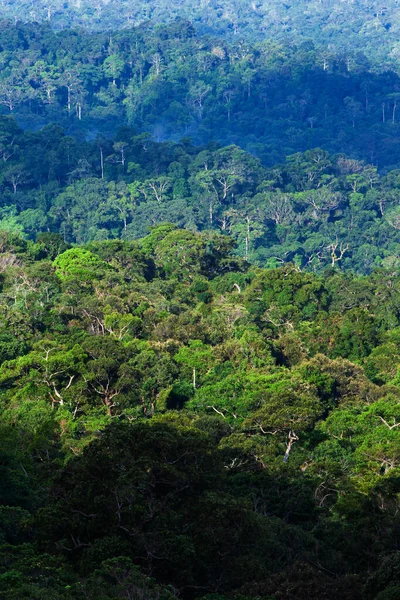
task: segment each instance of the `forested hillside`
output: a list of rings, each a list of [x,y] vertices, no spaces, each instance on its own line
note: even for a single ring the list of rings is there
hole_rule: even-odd
[[[46,21],[57,29],[81,27],[91,30],[113,30],[135,26],[145,23],[166,23],[178,18],[190,20],[203,33],[210,33],[226,37],[243,37],[249,39],[273,38],[299,40],[309,39],[335,49],[357,49],[372,55],[386,56],[391,53],[398,58],[400,17],[400,6],[398,0],[389,0],[383,3],[369,2],[365,0],[353,0],[349,2],[336,2],[332,0],[289,0],[283,3],[275,0],[158,0],[149,2],[145,0],[58,0],[1,0],[0,8],[2,16],[25,22],[34,21]]]
[[[120,129],[113,140],[99,137],[92,142],[81,141],[66,135],[60,127],[53,125],[36,132],[23,132],[12,117],[2,117],[0,121],[0,178],[1,186],[0,229],[20,234],[33,240],[39,232],[59,233],[66,243],[86,243],[90,241],[121,238],[129,241],[145,236],[149,228],[169,221],[192,231],[212,231],[232,236],[237,243],[236,254],[255,264],[272,267],[291,262],[305,270],[320,271],[328,266],[369,274],[376,267],[397,268],[399,264],[400,194],[400,178],[398,169],[381,176],[376,168],[341,154],[331,155],[320,149],[290,155],[283,164],[267,168],[257,159],[236,146],[222,147],[212,143],[199,148],[185,138],[179,143],[154,141],[148,136],[127,128]]]
[[[151,134],[156,141],[191,137],[195,143],[219,142],[223,145],[237,144],[271,166],[293,153],[319,147],[331,153],[344,152],[352,157],[372,163],[382,170],[400,166],[398,101],[400,90],[399,67],[396,57],[376,53],[372,59],[355,49],[331,51],[307,41],[299,44],[282,43],[270,38],[257,42],[202,36],[186,21],[178,20],[168,26],[152,27],[146,25],[120,32],[91,34],[77,30],[66,30],[57,34],[47,25],[30,24],[13,26],[3,21],[0,31],[0,106],[3,114],[15,115],[21,127],[32,130],[55,121],[68,133],[93,138],[100,133],[112,138],[119,127],[127,125]]]
[[[58,234],[43,234],[35,244],[10,234],[1,233],[1,267],[0,380],[1,386],[0,595],[7,600],[26,598],[112,600],[118,598],[231,600],[294,598],[394,599],[400,594],[398,541],[399,444],[400,280],[397,271],[379,271],[368,277],[345,276],[332,269],[320,276],[303,273],[293,265],[272,271],[253,268],[231,254],[232,244],[227,236],[194,233],[164,225],[137,242],[107,241],[69,248]]]
[[[254,0],[137,0],[0,0],[0,600],[398,600],[400,593],[400,3]]]

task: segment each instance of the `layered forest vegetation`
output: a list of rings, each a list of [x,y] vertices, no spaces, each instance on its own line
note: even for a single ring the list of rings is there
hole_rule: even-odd
[[[256,158],[235,145],[221,147],[214,143],[199,147],[186,138],[178,142],[156,142],[149,136],[128,128],[120,128],[113,140],[101,136],[90,142],[67,136],[58,125],[50,125],[36,132],[23,132],[12,117],[2,117],[0,121],[0,178],[2,189],[0,213],[0,228],[33,239],[40,232],[59,233],[66,243],[84,243],[109,239],[133,240],[145,236],[149,228],[168,222],[192,231],[209,231],[230,235],[236,242],[235,254],[257,265],[275,267],[290,262],[304,269],[318,272],[330,265],[365,274],[382,267],[399,268],[400,193],[400,170],[380,174],[377,168],[342,154],[330,155],[320,148],[289,156],[283,164],[268,169]]]
[[[400,86],[399,3],[342,2],[201,0],[145,1],[0,0],[0,600],[64,600],[397,600],[400,596]]]
[[[360,53],[327,55],[308,42],[288,46],[265,40],[254,45],[198,35],[191,24],[180,20],[166,26],[144,26],[112,34],[63,31],[55,34],[47,24],[3,24],[0,34],[0,59],[3,64],[0,85],[0,145],[1,227],[34,238],[39,231],[61,233],[68,244],[112,238],[136,239],[147,234],[147,228],[168,221],[197,232],[209,229],[231,234],[237,242],[239,255],[263,267],[290,262],[315,271],[340,261],[343,268],[366,274],[374,268],[397,263],[398,202],[400,149],[397,105],[400,87],[396,70],[376,71]]]
[[[329,48],[359,49],[372,55],[386,56],[391,53],[395,56],[399,46],[400,6],[398,0],[389,0],[384,3],[376,3],[359,0],[336,2],[332,0],[289,0],[283,3],[276,0],[171,0],[137,0],[133,3],[127,0],[0,0],[1,15],[14,21],[29,22],[33,21],[48,22],[56,30],[80,27],[90,30],[113,30],[132,27],[147,23],[169,23],[180,17],[192,22],[202,34],[220,35],[226,38],[243,37],[251,40],[264,38],[294,40],[312,39]]]
[[[198,234],[164,224],[137,242],[111,240],[68,248],[59,234],[42,234],[36,243],[3,232],[1,239],[1,480],[0,595],[6,599],[200,598],[208,600],[270,598],[388,599],[400,593],[398,538],[399,458],[400,277],[397,271],[377,271],[369,277],[346,276],[332,269],[319,276],[291,266],[268,270],[251,267],[233,254],[229,237],[210,233]]]
[[[201,36],[188,21],[178,20],[166,26],[144,26],[110,33],[67,30],[55,34],[49,25],[0,23],[0,106],[4,115],[15,115],[22,128],[33,130],[56,121],[66,132],[92,139],[102,134],[111,138],[119,127],[129,126],[151,134],[156,141],[178,141],[183,137],[190,137],[198,144],[216,141],[224,145],[236,144],[260,158],[264,165],[271,166],[297,152],[319,147],[331,153],[341,152],[386,170],[400,165],[398,105],[400,95],[399,62],[395,55],[369,58],[362,50],[326,49],[311,40],[290,43],[268,38],[258,41],[247,41],[241,38],[232,41],[216,36]]]

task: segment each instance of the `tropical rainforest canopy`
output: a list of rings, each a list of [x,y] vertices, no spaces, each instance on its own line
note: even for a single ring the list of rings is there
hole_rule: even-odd
[[[400,595],[400,6],[399,2],[247,2],[231,0],[118,1],[4,0],[0,1],[0,534],[0,600],[77,600],[397,600]]]

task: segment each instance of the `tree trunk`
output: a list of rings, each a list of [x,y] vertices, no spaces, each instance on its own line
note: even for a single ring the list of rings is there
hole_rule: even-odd
[[[101,174],[101,179],[104,179],[104,161],[103,150],[104,149],[100,148],[100,156]]]
[[[286,450],[283,461],[285,464],[288,460],[290,452],[294,443],[299,439],[297,435],[296,435],[294,431],[290,431],[288,435],[288,442]]]

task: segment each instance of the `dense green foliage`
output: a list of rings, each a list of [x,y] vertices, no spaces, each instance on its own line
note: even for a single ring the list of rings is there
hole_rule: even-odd
[[[126,128],[120,129],[113,140],[99,138],[92,142],[80,142],[53,125],[36,132],[24,133],[9,116],[0,119],[1,154],[0,177],[2,192],[0,210],[0,230],[23,234],[32,240],[40,232],[59,233],[65,243],[82,243],[113,238],[132,240],[146,235],[149,227],[169,222],[193,231],[207,230],[231,235],[237,243],[237,255],[261,266],[277,266],[286,262],[293,262],[303,269],[319,271],[329,265],[368,274],[376,267],[397,267],[399,263],[398,231],[400,227],[399,197],[400,181],[398,169],[379,176],[376,168],[340,154],[331,156],[320,148],[289,156],[284,164],[265,169],[259,161],[236,146],[222,148],[215,144],[195,148],[188,140],[156,143],[147,136]]]
[[[398,57],[390,55],[368,57],[360,51],[328,50],[310,41],[293,44],[269,39],[247,42],[236,38],[230,42],[223,38],[199,35],[191,24],[180,20],[168,26],[154,28],[143,26],[110,34],[68,30],[56,34],[46,25],[0,23],[0,105],[5,114],[15,114],[23,128],[33,129],[50,122],[61,124],[68,133],[78,133],[93,138],[100,132],[112,138],[118,127],[128,125],[152,134],[155,140],[178,139],[190,135],[197,144],[217,140],[224,145],[236,144],[257,156],[269,167],[296,152],[319,146],[331,153],[341,152],[376,165],[381,169],[400,166],[398,102],[400,85]]]
[[[397,600],[400,596],[400,129],[400,18],[397,0],[378,7],[369,2],[193,0],[151,1],[65,0],[1,0],[0,20],[0,600],[73,600]]]
[[[128,0],[3,0],[0,7],[2,16],[25,22],[47,20],[55,29],[77,27],[101,30],[114,30],[150,22],[157,23],[171,22],[177,18],[185,18],[194,23],[202,32],[216,34],[226,37],[239,36],[254,39],[265,37],[296,40],[312,39],[332,48],[347,49],[360,49],[374,55],[378,53],[384,56],[389,54],[398,55],[399,7],[397,0],[389,0],[382,4],[358,0],[346,2],[307,0],[290,0],[284,3],[277,0],[154,0],[137,0],[133,3]]]
[[[400,386],[400,276],[394,270],[378,271],[367,277],[346,276],[332,269],[321,276],[302,272],[293,265],[271,270],[258,269],[233,256],[230,238],[213,233],[198,234],[163,225],[139,241],[103,241],[69,249],[56,234],[44,234],[36,244],[10,234],[2,234],[0,350],[1,415],[0,562],[0,597],[7,600],[24,598],[112,600],[116,598],[237,600],[294,598],[316,598],[360,600],[394,598],[399,591],[399,550]]]

